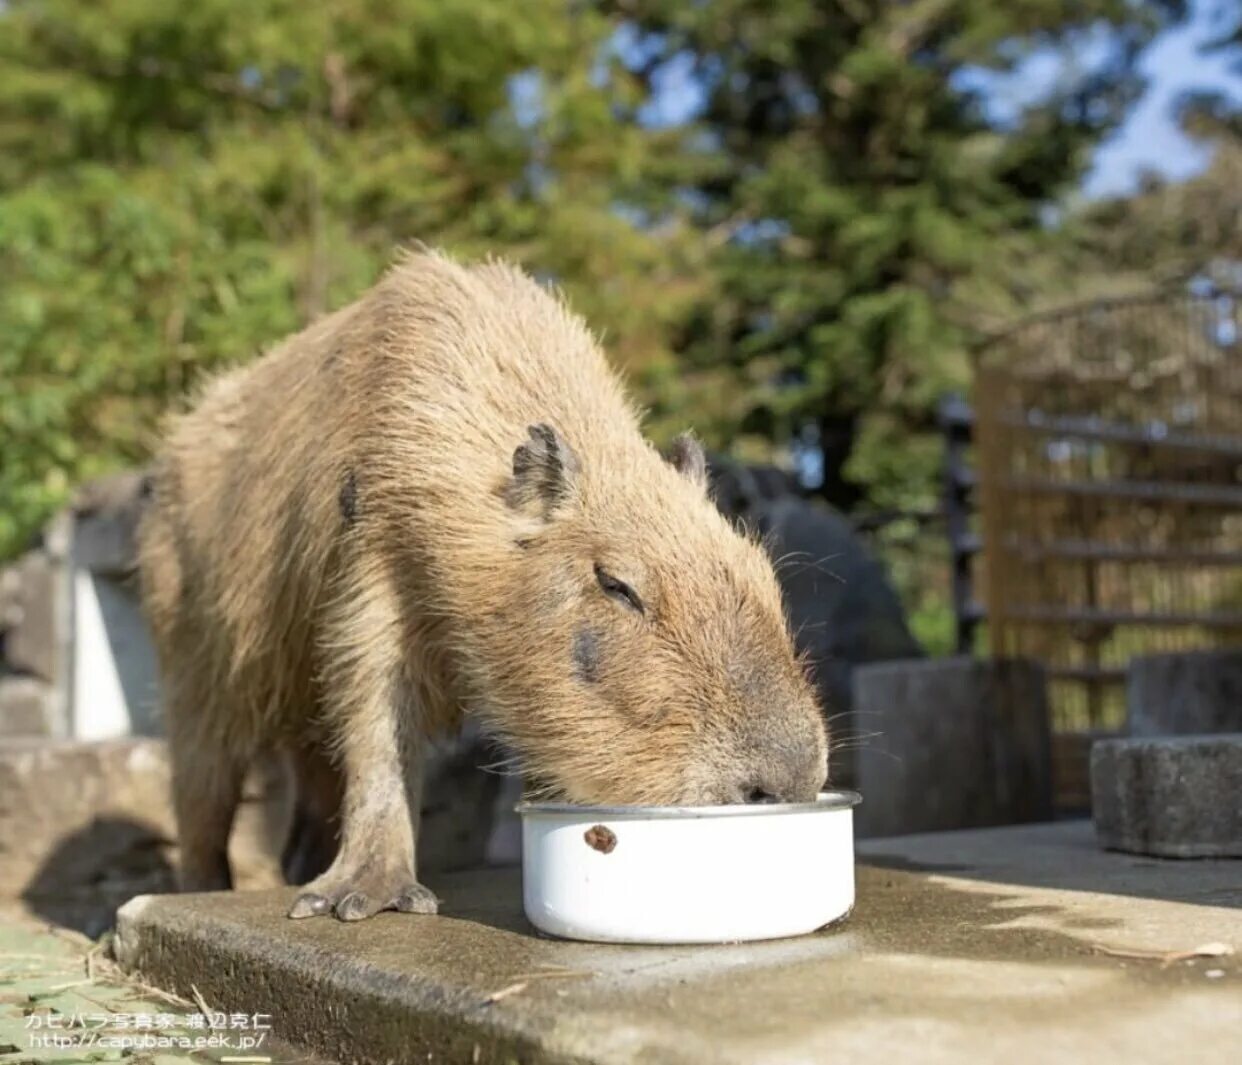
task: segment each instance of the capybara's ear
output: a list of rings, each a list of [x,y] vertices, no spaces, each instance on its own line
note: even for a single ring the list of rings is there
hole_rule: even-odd
[[[670,444],[666,458],[675,469],[705,491],[708,487],[708,475],[706,458],[703,449],[696,439],[690,433],[682,433]]]
[[[578,469],[577,459],[571,448],[555,429],[545,422],[528,427],[528,439],[514,450],[512,465],[513,473],[505,491],[505,498],[509,505],[534,517],[549,518],[558,506],[570,495]]]

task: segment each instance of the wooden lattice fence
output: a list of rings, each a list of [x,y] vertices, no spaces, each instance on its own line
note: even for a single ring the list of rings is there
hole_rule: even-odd
[[[972,399],[982,554],[983,604],[989,642],[995,654],[1031,656],[1048,670],[1054,732],[1076,734],[1116,730],[1123,726],[1125,664],[1137,653],[1242,644],[1242,346],[1239,296],[1215,291],[1096,303],[1031,320],[992,342],[979,365]]]

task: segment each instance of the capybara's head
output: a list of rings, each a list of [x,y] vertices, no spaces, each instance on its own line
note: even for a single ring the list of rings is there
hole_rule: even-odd
[[[786,801],[811,801],[826,780],[827,734],[809,679],[793,648],[773,567],[761,546],[735,531],[708,499],[705,463],[699,445],[687,437],[679,439],[667,460],[647,444],[592,449],[594,468],[551,426],[541,423],[516,450],[504,496],[514,518],[513,570],[504,574],[503,606],[494,621],[502,663],[492,663],[506,703],[501,729],[518,752],[525,772],[543,794],[583,804],[716,804],[772,797]]]

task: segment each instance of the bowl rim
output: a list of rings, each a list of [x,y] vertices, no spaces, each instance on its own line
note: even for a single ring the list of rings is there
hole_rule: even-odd
[[[520,801],[513,809],[522,816],[559,816],[587,820],[603,818],[618,818],[652,820],[688,820],[725,817],[776,816],[788,814],[850,809],[862,802],[862,797],[857,791],[832,789],[820,792],[814,801],[791,803],[760,803],[693,806],[652,806],[630,805],[601,806],[556,802]]]

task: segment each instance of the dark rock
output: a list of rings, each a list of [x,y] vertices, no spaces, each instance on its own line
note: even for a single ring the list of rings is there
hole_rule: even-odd
[[[724,513],[762,533],[772,554],[799,649],[809,653],[823,705],[838,743],[854,744],[859,733],[870,734],[873,724],[850,713],[854,708],[851,681],[854,666],[866,663],[922,657],[922,649],[909,630],[900,601],[883,567],[845,517],[825,505],[817,505],[791,494],[792,484],[781,471],[721,464],[717,459],[713,496]],[[831,776],[835,784],[848,785],[855,781],[853,750],[839,749],[834,755]]]
[[[488,864],[497,834],[520,831],[513,800],[503,802],[506,780],[494,767],[503,758],[500,750],[468,721],[458,738],[434,748],[427,759],[418,849],[420,872],[459,870]]]
[[[120,576],[131,574],[136,567],[136,537],[137,527],[149,495],[149,474],[143,470],[132,470],[89,483],[80,489],[73,506],[75,518],[74,549],[76,564],[95,573]]]

